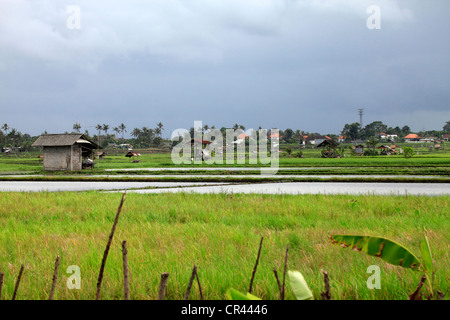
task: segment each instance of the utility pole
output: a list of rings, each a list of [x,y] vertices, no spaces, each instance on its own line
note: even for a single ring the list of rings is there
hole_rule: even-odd
[[[362,118],[364,113],[364,109],[360,108],[362,109],[358,109],[360,120],[360,125],[362,129]]]

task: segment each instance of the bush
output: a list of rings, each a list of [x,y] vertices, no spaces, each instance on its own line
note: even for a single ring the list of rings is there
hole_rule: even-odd
[[[369,149],[364,151],[364,156],[375,156],[379,155],[379,152],[375,150],[376,151],[372,150]]]
[[[414,149],[410,147],[404,147],[403,150],[403,154],[405,158],[411,158],[414,154]]]

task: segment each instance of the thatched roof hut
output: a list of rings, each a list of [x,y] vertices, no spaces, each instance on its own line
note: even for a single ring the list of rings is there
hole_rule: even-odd
[[[43,164],[44,170],[81,170],[83,167],[83,158],[94,157],[93,150],[103,148],[90,140],[83,134],[43,134],[31,145],[34,147],[43,147]]]

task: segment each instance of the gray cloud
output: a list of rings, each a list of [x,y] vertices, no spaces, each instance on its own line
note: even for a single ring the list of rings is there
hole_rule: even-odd
[[[342,0],[330,1],[308,0],[211,0],[95,1],[43,1],[1,0],[0,5],[0,101],[1,121],[24,132],[38,134],[46,130],[54,132],[70,130],[75,121],[91,131],[97,123],[125,123],[130,127],[154,126],[160,120],[166,125],[166,135],[176,128],[189,128],[196,119],[215,126],[230,126],[237,122],[250,127],[298,128],[307,131],[337,134],[345,124],[358,121],[357,108],[366,108],[365,123],[380,120],[391,126],[409,124],[414,130],[439,129],[450,119],[448,65],[450,48],[445,34],[450,25],[445,13],[450,7],[448,1],[396,1]],[[381,9],[381,30],[367,30],[367,8],[375,3]],[[69,30],[66,25],[68,5],[78,5],[81,10],[81,30]]]

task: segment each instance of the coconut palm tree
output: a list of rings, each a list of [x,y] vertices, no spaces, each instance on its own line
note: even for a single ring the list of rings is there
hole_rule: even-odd
[[[115,131],[118,135],[121,131],[119,127],[118,127],[114,127],[113,129],[114,133]]]
[[[100,135],[103,128],[101,124],[97,124],[96,129],[97,131],[98,129],[98,138],[97,136],[98,140],[98,145],[100,145]]]
[[[7,135],[8,131],[10,128],[7,123],[4,123],[2,127],[2,129],[5,133],[5,137]]]
[[[138,128],[134,128],[132,132],[131,131],[131,136],[136,137],[134,138],[138,138],[141,134],[142,133],[140,129]]]
[[[110,126],[106,124],[103,124],[102,129],[105,133],[106,138],[107,136],[107,131],[109,130]]]
[[[78,133],[80,132],[81,126],[80,124],[76,122],[73,126],[73,130],[74,130]]]
[[[122,141],[124,141],[124,132],[128,132],[126,131],[126,127],[124,123],[122,123],[119,125],[119,129],[122,134]]]

